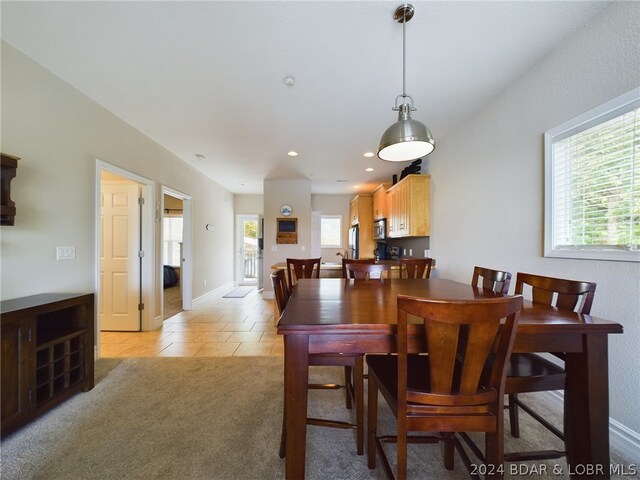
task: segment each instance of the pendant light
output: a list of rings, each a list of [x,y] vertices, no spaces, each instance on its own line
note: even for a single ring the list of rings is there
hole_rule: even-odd
[[[403,24],[403,93],[396,97],[394,111],[398,111],[398,121],[389,127],[382,136],[377,154],[380,159],[388,161],[405,161],[414,160],[425,156],[432,152],[435,146],[435,142],[429,129],[422,123],[411,118],[411,112],[416,110],[413,106],[413,99],[406,92],[406,23],[414,16],[414,7],[409,4],[403,4],[397,8],[394,14],[394,21]]]

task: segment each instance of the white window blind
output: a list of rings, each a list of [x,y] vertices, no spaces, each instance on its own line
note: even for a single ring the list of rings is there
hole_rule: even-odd
[[[640,261],[640,97],[637,89],[545,133],[546,176],[545,251],[546,256],[619,260]]]

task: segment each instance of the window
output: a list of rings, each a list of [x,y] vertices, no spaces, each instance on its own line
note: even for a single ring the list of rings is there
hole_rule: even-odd
[[[342,248],[342,226],[341,228],[342,219],[342,215],[321,215],[321,248]]]
[[[545,133],[545,256],[556,257],[630,261],[640,262],[640,88],[634,90]]]
[[[183,222],[183,217],[169,217],[165,216],[163,220],[163,265],[180,266],[180,243],[182,242]]]

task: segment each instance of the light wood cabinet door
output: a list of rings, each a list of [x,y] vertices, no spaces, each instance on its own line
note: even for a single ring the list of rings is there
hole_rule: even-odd
[[[358,199],[357,195],[350,203],[350,227],[359,223],[358,206],[359,204]]]
[[[387,197],[387,205],[389,212],[389,238],[430,236],[430,175],[409,175],[388,190]]]
[[[390,185],[389,183],[379,185],[373,193],[373,217],[374,221],[385,218],[389,218],[389,214],[387,206],[387,190]]]

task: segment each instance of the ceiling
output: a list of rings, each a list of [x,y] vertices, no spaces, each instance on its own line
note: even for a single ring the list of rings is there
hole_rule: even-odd
[[[411,162],[393,163],[362,156],[366,151],[376,152],[380,136],[398,117],[391,109],[402,90],[402,26],[391,18],[400,1],[312,1],[76,2],[1,2],[1,38],[234,194],[262,194],[263,179],[310,179],[312,193],[325,194],[368,192]],[[611,2],[412,1],[417,13],[407,25],[406,91],[416,102],[413,118],[427,124],[436,139],[436,151],[422,163],[437,161],[438,141],[530,69]],[[295,76],[295,84],[289,87],[282,81],[287,74]],[[289,150],[300,152],[297,157],[288,157]]]

